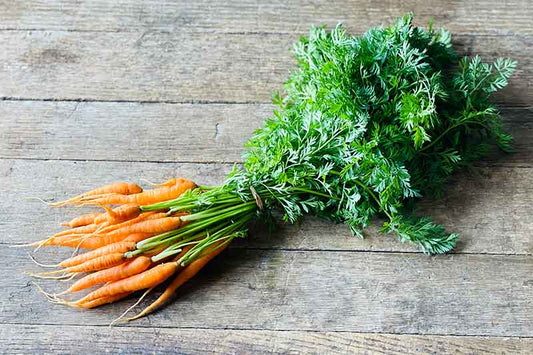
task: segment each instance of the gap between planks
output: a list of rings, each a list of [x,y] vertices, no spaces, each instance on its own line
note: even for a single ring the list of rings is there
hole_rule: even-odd
[[[242,160],[223,161],[219,160],[196,161],[192,160],[145,160],[123,159],[125,160],[117,159],[85,159],[63,158],[45,158],[23,157],[18,157],[0,156],[0,160],[23,161],[41,161],[45,162],[48,161],[55,162],[53,161],[64,162],[91,162],[126,163],[139,163],[162,164],[187,164],[210,165],[221,165],[232,166],[236,164],[240,165],[244,164]],[[477,161],[471,166],[480,168],[487,167],[511,168],[524,169],[529,169],[533,168],[533,165],[507,165],[496,162],[488,161]]]
[[[271,101],[259,101],[248,100],[250,101],[212,100],[142,100],[116,99],[109,100],[85,98],[35,98],[2,96],[4,97],[0,97],[0,101],[15,102],[55,102],[60,103],[64,102],[87,103],[115,103],[119,104],[123,103],[142,104],[186,105],[272,105]],[[497,103],[497,108],[508,109],[533,109],[533,106],[525,104],[524,105],[513,103],[514,104]]]
[[[262,101],[244,100],[240,101],[222,100],[181,100],[177,101],[173,100],[139,100],[117,99],[106,100],[102,99],[78,98],[36,98],[14,97],[5,96],[0,97],[0,101],[43,102],[59,102],[57,103],[66,102],[89,103],[122,103],[145,104],[158,104],[181,105],[191,104],[195,105],[219,105],[223,104],[228,105],[251,105],[258,104],[262,105],[271,104],[271,101]],[[528,106],[513,105],[506,106],[504,105],[500,105],[501,107],[516,108],[523,108]]]
[[[144,30],[140,29],[136,30],[92,30],[70,29],[57,29],[35,28],[0,28],[0,33],[5,32],[36,32],[59,33],[105,33],[118,34],[123,33],[127,34],[138,33],[143,33],[147,32],[155,34],[169,34],[174,32],[172,31],[156,29]],[[180,29],[180,33],[193,34],[229,35],[241,36],[254,35],[274,36],[277,35],[291,35],[300,34],[300,32],[290,31],[241,31],[197,30],[184,30]],[[479,38],[489,37],[510,38],[508,37],[519,38],[529,38],[529,35],[521,34],[493,34],[473,32],[461,32],[460,35],[480,37]],[[307,30],[303,32],[307,35]],[[390,22],[387,26],[392,25]]]
[[[440,256],[451,255],[466,256],[470,255],[475,256],[483,256],[492,257],[496,256],[507,257],[524,257],[533,256],[533,253],[509,253],[487,252],[464,252],[460,251],[458,252],[453,250],[444,254],[432,255],[428,255],[418,250],[379,250],[357,249],[344,250],[340,249],[316,248],[295,248],[273,247],[258,247],[242,245],[236,245],[228,248],[228,250],[262,251],[274,251],[288,253],[336,253],[359,254],[378,254],[401,255],[409,255],[413,254],[424,255],[429,258],[437,258]],[[25,242],[17,243],[7,243],[4,241],[0,241],[0,245],[13,246],[25,245]]]
[[[209,161],[200,161],[178,160],[141,160],[127,159],[123,160],[117,159],[83,159],[61,158],[45,158],[23,157],[19,157],[15,158],[7,156],[0,156],[0,160],[27,161],[54,161],[77,162],[89,162],[132,163],[140,163],[163,164],[187,164],[210,165],[227,165],[232,166],[236,164],[242,164],[242,161],[221,161],[217,160]]]
[[[259,331],[282,332],[328,333],[348,334],[369,335],[409,336],[431,336],[442,337],[473,338],[484,338],[499,339],[511,338],[526,339],[533,339],[533,336],[509,335],[501,335],[479,334],[472,335],[464,334],[442,333],[436,333],[400,332],[396,333],[384,332],[367,332],[347,330],[330,330],[300,329],[288,329],[245,327],[209,327],[187,326],[171,326],[165,325],[159,326],[145,325],[133,325],[129,323],[113,326],[116,328],[143,329],[160,329],[193,330],[217,330],[240,331]],[[110,326],[106,324],[93,324],[87,325],[83,324],[67,323],[59,324],[42,322],[38,323],[32,323],[2,322],[1,325],[26,326],[42,326],[65,327],[81,327],[79,328],[92,327],[99,328],[104,327],[109,328]]]

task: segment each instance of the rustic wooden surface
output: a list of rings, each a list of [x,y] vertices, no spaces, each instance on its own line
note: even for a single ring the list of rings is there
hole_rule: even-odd
[[[0,206],[0,243],[5,252],[1,260],[0,317],[0,353],[90,352],[275,353],[533,353],[533,137],[532,82],[533,5],[530,0],[431,1],[250,1],[77,1],[0,1]],[[258,230],[213,261],[196,279],[184,288],[177,300],[162,311],[134,323],[111,329],[106,325],[135,300],[131,299],[90,312],[48,304],[21,270],[35,270],[24,249],[7,247],[36,240],[57,230],[57,223],[77,211],[50,210],[28,196],[54,200],[114,180],[159,180],[179,174],[209,185],[221,182],[234,163],[239,163],[243,143],[270,113],[270,91],[277,89],[293,65],[289,45],[314,24],[333,25],[341,21],[354,33],[391,20],[413,10],[420,25],[433,16],[437,25],[453,30],[455,47],[464,54],[478,53],[488,58],[511,56],[520,63],[510,86],[496,98],[510,131],[516,138],[517,153],[507,156],[495,153],[468,172],[457,174],[450,182],[447,195],[440,201],[422,200],[419,208],[462,236],[457,249],[447,256],[429,257],[369,227],[365,241],[353,238],[346,227],[308,218],[300,227],[285,226],[272,236]],[[38,256],[56,261],[67,252],[51,248]],[[63,285],[42,283],[47,290],[58,291]]]

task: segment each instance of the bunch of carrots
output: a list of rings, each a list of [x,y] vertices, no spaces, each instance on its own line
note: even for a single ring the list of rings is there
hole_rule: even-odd
[[[155,287],[174,277],[162,295],[133,319],[145,315],[167,301],[173,293],[234,239],[246,236],[251,221],[256,218],[273,227],[278,211],[285,222],[295,223],[308,214],[347,224],[355,235],[363,237],[362,231],[374,216],[385,217],[382,231],[393,233],[403,242],[409,241],[428,254],[441,254],[453,249],[458,236],[428,218],[414,215],[410,203],[423,194],[439,194],[449,175],[484,155],[489,145],[495,143],[504,151],[511,150],[511,137],[503,131],[497,109],[489,102],[490,94],[504,87],[517,64],[509,59],[499,59],[493,64],[482,63],[479,57],[459,59],[451,48],[450,33],[414,27],[409,13],[389,28],[375,28],[360,36],[349,36],[340,25],[329,33],[322,27],[312,27],[309,37],[303,37],[294,47],[298,67],[284,85],[286,96],[275,95],[273,117],[247,141],[242,169],[236,166],[220,187],[197,186],[184,178],[172,179],[148,191],[129,183],[116,183],[93,190],[52,206],[100,206],[106,212],[86,214],[65,223],[70,229],[33,244],[36,248],[52,245],[91,250],[51,266],[59,269],[32,275],[37,277],[62,279],[79,278],[62,294],[45,294],[50,301],[77,307],[90,308],[119,300],[137,291],[146,290],[140,300]],[[67,300],[68,295],[91,287],[99,287],[77,300]]]
[[[40,289],[51,302],[88,309],[120,300],[137,291],[146,290],[137,304],[155,287],[174,277],[172,281],[158,299],[136,316],[126,320],[135,319],[146,315],[165,303],[179,287],[191,278],[214,257],[227,247],[236,234],[231,234],[241,223],[232,220],[220,227],[218,222],[215,230],[209,228],[209,218],[193,212],[194,206],[185,207],[182,211],[160,205],[170,201],[180,201],[205,192],[208,188],[197,187],[193,182],[180,178],[174,178],[146,192],[136,184],[120,182],[98,188],[62,202],[48,204],[54,207],[73,205],[81,206],[94,205],[104,208],[104,212],[84,214],[61,225],[71,228],[29,245],[38,249],[45,246],[61,246],[74,248],[74,255],[81,249],[89,249],[84,253],[75,255],[55,265],[47,265],[35,262],[44,267],[54,267],[58,270],[29,274],[35,277],[47,279],[77,279],[67,290],[58,294],[47,293]],[[73,302],[61,297],[95,287],[100,286]],[[222,230],[224,237],[220,238]]]

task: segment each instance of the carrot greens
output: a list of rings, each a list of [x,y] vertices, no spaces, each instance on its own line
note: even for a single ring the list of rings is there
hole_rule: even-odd
[[[451,47],[451,36],[447,31],[413,27],[411,15],[407,15],[388,28],[373,28],[361,36],[349,36],[340,25],[329,32],[322,27],[315,27],[293,47],[298,66],[284,85],[285,95],[276,94],[273,99],[277,109],[248,142],[243,169],[235,168],[223,186],[205,191],[192,191],[175,200],[142,208],[146,210],[165,208],[194,211],[209,208],[214,213],[198,212],[187,218],[197,215],[206,216],[195,220],[219,222],[226,211],[247,213],[246,203],[260,201],[263,215],[277,209],[281,210],[285,221],[294,223],[307,213],[348,224],[355,235],[362,237],[362,230],[376,214],[386,218],[382,231],[395,233],[401,241],[410,241],[426,253],[437,254],[452,250],[458,235],[448,233],[428,217],[415,217],[407,207],[409,200],[425,195],[439,195],[447,178],[456,170],[483,156],[492,142],[507,152],[510,148],[511,137],[502,130],[498,111],[489,101],[490,94],[504,87],[516,64],[508,59],[499,59],[493,64],[482,63],[479,57],[458,59]]]

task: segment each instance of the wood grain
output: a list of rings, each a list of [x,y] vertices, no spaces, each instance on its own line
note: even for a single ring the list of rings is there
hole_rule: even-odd
[[[0,158],[62,159],[172,162],[241,162],[244,144],[256,129],[261,127],[265,119],[271,117],[273,106],[268,104],[188,104],[84,102],[0,101],[0,151]],[[515,137],[515,153],[507,155],[494,154],[484,161],[488,164],[515,166],[530,166],[533,152],[533,108],[507,108],[503,107],[502,114],[505,128]]]
[[[63,0],[48,2],[43,0],[27,2],[2,0],[0,4],[0,29],[36,29],[74,31],[190,31],[296,33],[306,32],[312,24],[334,25],[340,22],[346,23],[352,31],[361,32],[372,26],[388,23],[410,11],[416,14],[418,23],[425,25],[432,16],[438,26],[444,26],[455,32],[478,34],[533,34],[531,23],[533,8],[529,0],[512,0],[496,2],[491,0],[471,1],[449,0],[445,1],[433,0],[408,0],[400,2],[385,0],[370,0],[358,1],[340,0],[311,2],[302,0],[281,1],[275,0],[266,2],[254,0],[220,1],[215,2],[206,0],[194,1],[149,0],[140,2],[133,0],[110,1],[100,0],[93,1]]]
[[[131,325],[185,328],[225,328],[275,330],[307,330],[420,334],[505,336],[533,337],[533,305],[531,301],[533,260],[532,256],[466,255],[449,255],[432,258],[421,254],[312,251],[291,251],[230,249],[214,260],[181,291],[177,300],[163,310]],[[22,274],[21,270],[39,271],[27,256],[27,250],[19,248],[6,248],[2,256],[6,263],[0,272],[3,282],[0,292],[0,323],[72,325],[107,325],[134,302],[135,298],[90,311],[74,309],[67,306],[50,304],[31,282],[31,277]],[[49,248],[35,255],[41,261],[54,262],[70,254],[67,250]],[[38,283],[49,292],[61,292],[69,283],[43,280]]]
[[[179,161],[210,162],[240,162],[244,143],[271,113],[271,106],[258,104],[235,105],[225,104],[152,104],[129,103],[78,102],[8,101],[0,101],[0,117],[4,118],[0,123],[0,156],[7,158],[53,159],[57,157],[64,159],[174,162]]]
[[[28,200],[29,196],[39,197],[47,200],[62,199],[113,181],[138,181],[142,178],[152,181],[163,181],[173,176],[185,176],[205,185],[221,183],[233,165],[177,163],[104,162],[18,160],[0,160],[0,184],[3,188],[0,197],[6,203],[0,204],[0,224],[3,232],[0,236],[0,243],[29,243],[57,232],[59,223],[81,213],[77,208],[52,209],[35,200]],[[479,167],[472,172],[459,175],[450,183],[447,194],[442,200],[432,201],[427,199],[420,202],[420,213],[432,216],[449,230],[460,234],[460,238],[455,253],[518,254],[533,255],[533,241],[530,237],[533,233],[530,218],[533,213],[533,189],[531,168]],[[285,226],[273,235],[263,232],[261,227],[257,227],[248,240],[242,242],[241,246],[247,248],[311,250],[392,251],[417,252],[413,246],[399,243],[393,236],[378,233],[377,223],[366,231],[367,238],[363,240],[353,237],[346,226],[310,218],[297,227]]]
[[[148,328],[136,327],[121,328],[37,325],[10,325],[0,325],[0,341],[3,345],[3,350],[9,353],[20,353],[30,348],[40,353],[53,353],[87,352],[87,344],[92,344],[91,353],[126,353],[188,354],[203,353],[226,354],[252,354],[259,353],[278,354],[282,353],[301,354],[317,354],[321,353],[336,354],[359,353],[402,354],[528,354],[533,350],[533,342],[532,338],[427,336],[386,334],[370,334],[343,332],[274,331],[260,330]],[[33,334],[35,339],[28,339],[27,334]]]
[[[9,98],[66,100],[131,101],[260,103],[270,102],[272,92],[279,89],[294,65],[289,49],[299,35],[293,34],[228,34],[185,32],[104,33],[31,31],[2,31],[0,35],[2,45],[0,75],[0,97]],[[530,89],[533,77],[533,65],[530,54],[531,39],[521,36],[470,36],[458,35],[456,39],[458,49],[461,53],[482,55],[486,60],[501,56],[519,59],[519,65],[509,87],[495,97],[496,101],[511,105],[530,105],[533,95]]]

